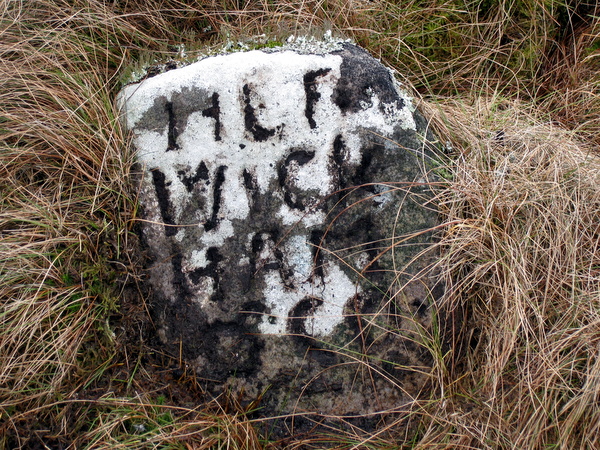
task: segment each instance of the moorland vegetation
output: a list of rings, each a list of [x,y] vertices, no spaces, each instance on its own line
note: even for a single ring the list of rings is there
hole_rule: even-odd
[[[429,448],[600,448],[600,72],[600,7],[592,0],[307,0],[296,2],[285,0],[0,0],[0,448]],[[131,177],[133,158],[113,100],[131,69],[167,62],[185,50],[191,59],[197,52],[265,34],[276,42],[291,34],[322,34],[325,30],[358,43],[395,70],[401,82],[414,91],[418,104],[450,157],[447,166],[437,168],[444,182],[434,202],[440,213],[438,269],[446,284],[446,294],[434,311],[440,322],[413,339],[432,355],[428,388],[394,420],[370,435],[340,431],[275,441],[255,416],[232,399],[194,404],[199,387],[183,362],[148,345],[150,329],[136,230],[138,207]]]

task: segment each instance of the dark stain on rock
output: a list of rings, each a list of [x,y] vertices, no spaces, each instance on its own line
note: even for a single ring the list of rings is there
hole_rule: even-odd
[[[332,366],[337,363],[339,358],[335,352],[319,348],[313,346],[308,349],[308,356],[314,361],[318,364],[323,367],[328,367]]]
[[[321,95],[317,90],[317,86],[316,79],[325,75],[332,70],[329,68],[323,68],[315,71],[310,71],[304,75],[303,80],[304,87],[306,98],[305,115],[308,120],[310,128],[313,129],[317,126],[313,117],[315,112],[314,110],[316,102],[320,99]]]
[[[221,141],[221,128],[220,113],[219,94],[214,92],[211,97],[212,105],[208,108],[204,109],[202,112],[203,117],[209,117],[215,120],[214,132],[214,136],[216,141]]]
[[[363,105],[371,103],[373,95],[377,96],[380,102],[379,108],[383,113],[385,104],[395,103],[398,109],[404,108],[404,102],[397,94],[394,80],[390,71],[369,55],[364,49],[344,43],[343,49],[334,53],[343,57],[340,69],[341,75],[332,94],[332,100],[340,109],[344,113],[355,113],[363,109]]]
[[[409,372],[405,368],[409,366],[411,362],[409,357],[401,352],[397,350],[390,350],[387,354],[383,360],[381,365],[383,370],[391,377],[395,378],[403,374],[408,374]]]
[[[411,307],[412,305],[415,309],[416,314],[421,318],[423,318],[426,316],[429,305],[425,299],[416,299],[411,302]]]
[[[255,114],[255,109],[251,104],[250,94],[251,90],[248,84],[243,85],[244,101],[245,105],[244,110],[244,119],[245,129],[252,134],[253,137],[256,142],[261,142],[265,141],[270,137],[274,136],[276,129],[268,129],[263,127],[258,123],[258,119]]]
[[[208,326],[204,326],[196,330],[190,330],[191,334],[196,335],[196,339],[192,340],[187,336],[183,343],[184,347],[189,346],[187,350],[194,354],[201,354],[209,364],[203,370],[199,370],[198,376],[208,379],[225,379],[230,376],[252,376],[261,366],[260,355],[264,345],[259,336],[248,333],[249,329],[240,327],[237,315],[230,322],[218,321]]]
[[[311,381],[311,383],[307,385],[306,390],[307,394],[314,394],[336,392],[340,392],[343,388],[343,384],[340,382],[333,382],[330,380],[328,380],[324,377],[318,377]]]

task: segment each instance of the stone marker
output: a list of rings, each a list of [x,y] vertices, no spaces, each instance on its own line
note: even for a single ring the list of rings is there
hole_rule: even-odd
[[[424,183],[431,155],[427,142],[426,122],[386,68],[360,48],[345,42],[326,42],[307,49],[300,46],[209,57],[181,69],[172,70],[124,88],[119,97],[127,128],[132,131],[138,161],[143,170],[140,199],[143,210],[143,237],[148,249],[152,308],[161,343],[174,354],[183,356],[212,396],[227,390],[248,402],[261,397],[262,415],[317,413],[329,416],[364,416],[347,420],[369,429],[381,418],[376,413],[403,407],[423,385],[425,378],[418,374],[430,361],[418,344],[417,325],[429,326],[433,281],[428,278],[402,286],[408,277],[397,272],[417,273],[430,262],[428,258],[410,261],[427,246],[431,233],[421,233],[436,224],[437,214],[421,205],[430,190]],[[296,416],[296,426],[307,425]]]

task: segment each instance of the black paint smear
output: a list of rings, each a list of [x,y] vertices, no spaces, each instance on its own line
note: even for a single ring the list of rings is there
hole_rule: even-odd
[[[386,160],[385,147],[379,144],[375,144],[370,148],[368,148],[363,151],[360,163],[356,170],[352,179],[352,184],[359,187],[362,192],[378,195],[378,192],[374,183],[370,183],[369,180],[381,178],[382,173],[385,169],[381,162]],[[402,154],[397,157],[402,159]],[[399,158],[398,163],[402,161]]]
[[[284,256],[281,250],[277,248],[273,248],[273,254],[275,261],[266,262],[257,267],[257,259],[259,259],[260,254],[265,248],[265,240],[263,237],[263,233],[269,237],[266,240],[273,242],[277,242],[279,239],[279,232],[276,230],[267,231],[263,230],[256,233],[253,235],[251,242],[252,255],[250,257],[250,266],[254,274],[257,269],[264,270],[278,270],[281,278],[285,286],[289,288],[293,288],[293,272],[284,263]]]
[[[333,143],[333,156],[334,162],[338,165],[342,165],[344,161],[344,156],[345,144],[343,140],[342,135],[337,135]]]
[[[294,278],[294,273],[292,269],[287,266],[284,262],[284,257],[283,253],[280,248],[275,247],[273,252],[277,262],[280,276],[283,282],[285,287],[289,289],[295,289]]]
[[[227,166],[219,166],[216,173],[214,186],[213,197],[212,214],[210,219],[205,222],[204,227],[205,231],[209,231],[215,228],[218,224],[219,220],[217,216],[220,208],[222,193],[222,186],[225,180],[225,171],[227,168]]]
[[[244,117],[245,127],[253,136],[255,141],[260,142],[267,140],[270,137],[274,136],[276,129],[267,129],[258,124],[258,120],[255,114],[255,110],[250,103],[250,93],[251,91],[247,83],[243,86],[244,100],[245,105],[244,110]]]
[[[364,151],[361,157],[361,161],[355,173],[354,180],[355,184],[362,184],[366,180],[367,176],[367,172],[372,163],[373,155],[373,149],[368,149]]]
[[[304,204],[299,200],[298,199],[293,197],[291,193],[286,191],[284,194],[284,202],[291,208],[303,211],[305,210]]]
[[[323,300],[313,297],[305,297],[291,309],[288,315],[288,331],[290,334],[297,335],[296,337],[305,338],[309,337],[306,327],[306,322],[307,318],[314,315],[316,308],[323,304]]]
[[[317,90],[316,78],[324,76],[332,70],[329,68],[324,68],[316,71],[311,71],[305,74],[303,78],[304,87],[306,98],[305,116],[307,117],[311,129],[316,128],[316,123],[313,118],[314,114],[314,108],[321,95]]]
[[[312,160],[315,155],[315,151],[297,150],[291,153],[286,159],[284,163],[278,168],[278,179],[280,185],[284,191],[284,202],[291,208],[303,211],[305,207],[301,200],[295,199],[294,198],[293,194],[286,186],[287,179],[289,170],[287,169],[292,162],[297,162],[298,166],[303,166]]]
[[[257,254],[263,250],[264,248],[264,241],[262,237],[262,233],[258,231],[253,237],[251,243],[252,250],[253,254]]]
[[[246,169],[244,169],[243,172],[244,185],[246,190],[252,191],[256,189],[257,188],[256,183],[251,173]]]
[[[215,283],[215,289],[211,297],[211,301],[217,301],[223,298],[220,280],[221,280],[221,270],[219,267],[219,263],[224,259],[217,247],[209,247],[206,252],[206,258],[209,262],[205,267],[196,269],[189,274],[190,279],[194,284],[198,284],[201,277],[209,277],[213,279]]]
[[[342,135],[337,135],[333,143],[333,150],[332,154],[333,164],[333,171],[335,176],[337,187],[340,191],[335,194],[335,198],[338,199],[342,194],[341,190],[342,190],[347,187],[347,178],[344,174],[344,164],[346,153],[347,153],[344,141]]]
[[[324,257],[321,248],[323,241],[325,235],[323,231],[319,230],[312,230],[310,234],[309,241],[312,245],[311,246],[311,250],[313,258],[314,269],[313,270],[313,274],[323,279],[324,277]]]
[[[250,198],[251,208],[254,208],[257,212],[261,210],[258,200],[259,200],[259,190],[256,178],[251,172],[244,168],[243,173],[243,178],[244,186],[246,190],[250,194]]]
[[[236,323],[241,327],[247,326],[246,322],[249,317],[261,315],[266,311],[266,306],[262,302],[258,301],[249,301],[242,304],[240,308],[240,312],[237,316]]]
[[[220,141],[221,137],[220,133],[221,131],[220,112],[219,97],[219,93],[213,93],[211,98],[212,102],[212,106],[203,110],[202,113],[203,117],[209,117],[215,119],[214,135],[216,141]]]
[[[361,247],[366,252],[369,257],[368,271],[373,271],[379,268],[379,259],[381,247],[377,233],[377,228],[371,215],[367,215],[356,220],[343,230],[338,231],[351,242],[365,242]]]
[[[353,313],[344,315],[344,321],[349,329],[354,330],[358,332],[363,329],[363,323],[364,317],[372,317],[380,302],[375,300],[375,299],[380,297],[380,292],[375,288],[361,294],[355,294],[355,296],[346,303],[347,306]],[[371,332],[362,334],[363,345],[367,346],[371,345],[375,338]]]
[[[283,164],[279,167],[278,172],[278,177],[280,185],[282,188],[285,184],[288,173],[288,167],[293,161],[297,162],[299,166],[303,166],[309,162],[313,159],[315,155],[315,151],[297,150],[290,153]]]
[[[157,169],[151,171],[156,194],[162,219],[165,227],[165,232],[166,236],[174,236],[177,232],[177,228],[173,226],[175,224],[171,214],[171,208],[169,194],[165,181],[165,175]]]
[[[241,310],[243,312],[257,312],[261,313],[265,311],[266,307],[262,302],[258,301],[249,301],[243,304],[242,303]]]
[[[181,181],[187,188],[188,192],[192,191],[194,186],[198,181],[203,180],[209,180],[209,174],[208,169],[205,163],[201,162],[197,167],[195,175],[190,177],[186,175],[186,171],[181,170],[177,172],[178,176]]]
[[[308,351],[308,354],[314,357],[310,359],[324,366],[328,361],[324,358],[318,358],[320,346],[308,332],[306,328],[306,322],[309,316],[313,316],[317,307],[323,304],[323,300],[313,297],[305,297],[290,310],[287,321],[287,330],[291,339],[298,348],[298,352],[304,353]]]
[[[166,102],[165,109],[168,115],[168,146],[166,151],[179,150],[179,146],[177,143],[177,139],[178,135],[177,126],[175,115],[173,109],[173,102]]]

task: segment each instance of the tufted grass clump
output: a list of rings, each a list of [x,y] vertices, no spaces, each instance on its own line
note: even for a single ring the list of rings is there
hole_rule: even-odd
[[[425,447],[440,440],[459,446],[495,448],[544,448],[550,446],[573,448],[598,445],[597,379],[599,375],[598,356],[600,317],[600,255],[599,251],[600,163],[596,147],[579,141],[573,133],[541,121],[534,110],[518,102],[504,99],[483,99],[470,105],[448,99],[438,104],[437,118],[443,120],[458,153],[449,188],[437,199],[448,224],[440,243],[443,254],[440,264],[445,272],[448,290],[443,307],[454,315],[460,323],[452,337],[451,370],[443,384],[446,396],[435,403],[435,410],[428,410],[428,420],[421,445]]]
[[[14,436],[2,443],[13,448],[29,441],[28,423],[36,413],[20,422],[20,413],[35,410],[43,424],[46,406],[73,397],[91,375],[110,361],[113,335],[106,327],[108,317],[118,311],[120,302],[117,282],[134,274],[126,270],[130,222],[136,208],[133,193],[126,188],[131,162],[124,135],[120,130],[112,100],[116,74],[125,55],[111,52],[111,48],[134,39],[135,30],[115,29],[101,9],[95,11],[59,2],[3,2],[0,12],[0,77],[3,86],[0,95],[0,418],[0,435]]]
[[[337,0],[292,2],[285,0],[160,1],[34,0],[0,4],[0,448],[240,448],[594,448],[599,446],[600,255],[599,247],[600,175],[600,11],[593,1],[370,1]],[[290,34],[321,34],[330,27],[336,35],[352,38],[397,71],[406,85],[414,87],[422,108],[453,163],[436,169],[444,181],[435,203],[440,212],[438,269],[447,284],[446,295],[435,308],[431,328],[419,330],[414,339],[431,355],[428,390],[404,410],[401,418],[369,436],[339,432],[281,440],[269,436],[269,427],[233,399],[198,404],[202,389],[183,361],[149,348],[146,331],[150,327],[136,254],[136,187],[131,183],[132,157],[113,101],[132,62],[141,66],[170,61],[187,48],[190,58],[198,48],[265,34],[280,42]]]

